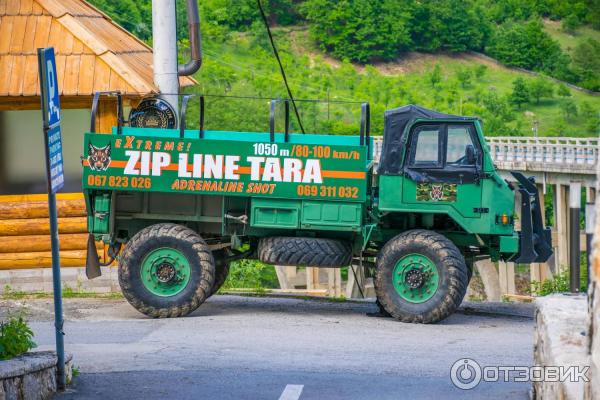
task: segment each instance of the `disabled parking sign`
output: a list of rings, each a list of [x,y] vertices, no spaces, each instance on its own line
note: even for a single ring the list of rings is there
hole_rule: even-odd
[[[64,176],[60,117],[60,111],[59,92],[54,49],[49,47],[44,49],[38,49],[38,59],[41,105],[43,120],[43,133],[45,145],[48,194],[48,203],[52,260],[53,284],[55,319],[55,332],[57,359],[57,385],[60,390],[65,388],[66,380],[65,367],[63,319],[62,304],[62,289],[60,275],[60,250],[56,198],[56,194],[64,185]]]
[[[38,49],[38,59],[41,93],[41,99],[44,128],[44,138],[46,146],[46,160],[48,187],[50,192],[55,193],[61,189],[64,185],[64,174],[60,117],[60,103],[54,48],[47,48],[45,49]]]

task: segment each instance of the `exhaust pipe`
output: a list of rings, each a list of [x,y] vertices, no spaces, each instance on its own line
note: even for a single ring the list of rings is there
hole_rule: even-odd
[[[187,13],[189,33],[191,60],[185,64],[182,65],[178,65],[178,76],[188,76],[192,75],[199,70],[202,64],[202,44],[198,6],[198,0],[187,0]]]

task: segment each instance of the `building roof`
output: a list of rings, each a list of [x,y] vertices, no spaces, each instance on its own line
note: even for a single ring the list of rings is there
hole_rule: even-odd
[[[138,96],[159,92],[153,81],[152,52],[151,48],[121,27],[104,14],[83,0],[0,0],[0,78],[0,97],[39,96],[39,87],[37,65],[37,47],[55,47],[59,88],[62,96],[90,96],[97,91],[118,90],[125,94]],[[182,86],[192,85],[196,81],[187,77],[181,79]]]

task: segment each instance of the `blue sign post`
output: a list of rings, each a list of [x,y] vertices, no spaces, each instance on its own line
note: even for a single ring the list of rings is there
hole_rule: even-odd
[[[65,387],[65,367],[62,298],[62,291],[60,275],[60,259],[56,199],[56,194],[64,185],[64,177],[60,115],[60,103],[54,49],[49,47],[44,49],[38,49],[38,63],[40,87],[41,106],[43,118],[43,132],[45,144],[48,196],[51,242],[55,322],[56,347],[57,355],[57,387],[63,391]]]

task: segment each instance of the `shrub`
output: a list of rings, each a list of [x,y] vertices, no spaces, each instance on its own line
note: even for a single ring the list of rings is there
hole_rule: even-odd
[[[358,0],[310,0],[305,2],[302,8],[304,15],[311,24],[310,28],[312,36],[324,50],[330,51],[337,58],[365,62],[375,59],[384,59],[388,60],[396,58],[399,52],[409,50],[412,44],[409,26],[410,15],[402,3],[389,0],[380,1]]]
[[[569,79],[572,72],[567,69],[570,64],[570,57],[563,53],[559,43],[549,36],[540,20],[532,20],[528,22],[514,22],[510,21],[503,24],[497,29],[486,49],[486,53],[504,63],[509,65],[546,73],[560,79]]]
[[[278,280],[274,268],[257,260],[239,260],[231,264],[229,274],[227,279],[223,286],[223,289],[239,288],[264,290],[265,289],[278,288]]]
[[[0,323],[0,360],[7,360],[18,356],[37,346],[33,340],[33,333],[27,323],[22,316],[11,316],[4,322]]]

